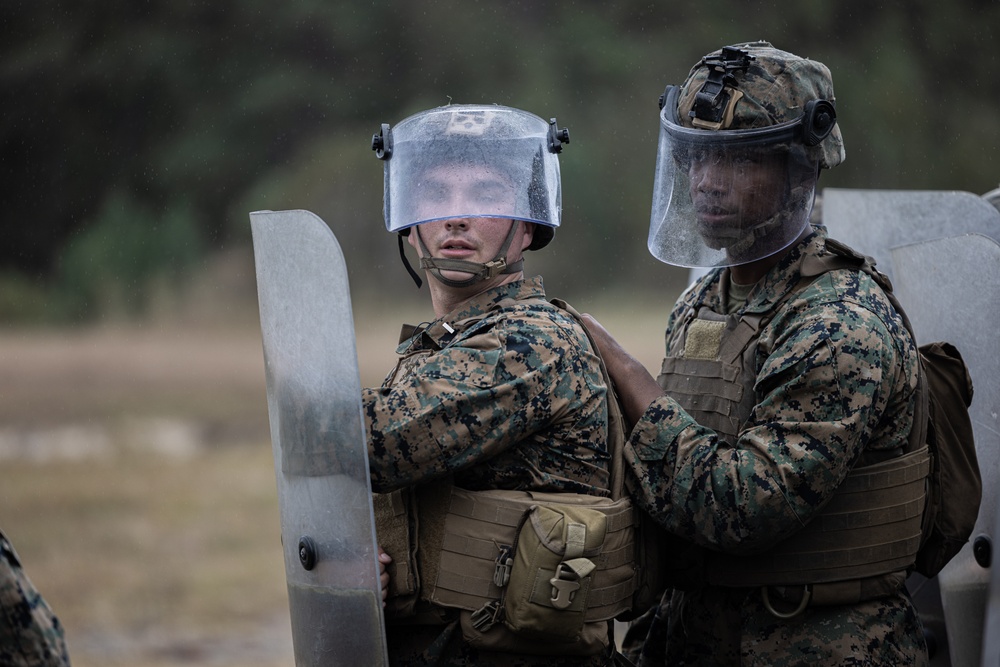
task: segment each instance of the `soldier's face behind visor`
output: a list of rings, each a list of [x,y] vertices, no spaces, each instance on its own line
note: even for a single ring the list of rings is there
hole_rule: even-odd
[[[422,219],[441,219],[463,217],[507,218],[514,215],[516,208],[516,195],[514,184],[504,175],[484,165],[449,164],[432,167],[423,174],[416,185],[415,200],[418,217]]]
[[[736,150],[718,151],[706,148],[685,150],[682,160],[690,178],[690,193],[699,232],[710,247],[720,248],[727,247],[737,240],[746,236],[749,230],[773,217],[784,202],[788,183],[787,152],[747,148]]]

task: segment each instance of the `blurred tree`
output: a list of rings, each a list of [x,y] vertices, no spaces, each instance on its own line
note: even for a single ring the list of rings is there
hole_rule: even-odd
[[[631,280],[654,292],[684,276],[653,261],[644,250],[658,131],[656,100],[667,83],[680,83],[699,56],[726,43],[765,38],[784,49],[823,60],[833,71],[849,159],[820,182],[824,186],[989,190],[1000,184],[1000,87],[993,27],[1000,24],[1000,4],[983,0],[873,4],[864,0],[778,0],[749,4],[735,0],[706,0],[695,6],[637,0],[444,0],[428,3],[381,0],[292,0],[280,5],[260,0],[197,2],[94,0],[86,2],[7,0],[0,7],[0,165],[5,206],[0,274],[20,286],[28,276],[57,287],[72,282],[86,252],[93,262],[110,262],[97,243],[125,231],[108,223],[109,210],[124,210],[124,224],[148,240],[142,264],[150,270],[248,240],[247,211],[257,208],[313,208],[336,228],[360,282],[375,288],[405,281],[392,240],[371,232],[381,226],[381,168],[367,147],[380,122],[396,123],[410,113],[451,102],[498,103],[525,108],[571,129],[572,142],[563,156],[565,221],[555,244],[530,260],[554,293],[591,291]],[[191,216],[186,253],[161,238],[179,214]],[[140,300],[143,281],[121,262],[106,268],[112,278],[133,282]]]

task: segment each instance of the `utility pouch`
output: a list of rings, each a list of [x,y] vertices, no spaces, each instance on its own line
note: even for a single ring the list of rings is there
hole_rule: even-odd
[[[634,510],[627,497],[618,500],[577,494],[510,491],[468,491],[456,488],[452,492],[434,586],[429,588],[429,600],[437,605],[459,609],[463,638],[471,645],[485,650],[543,655],[596,655],[608,649],[610,620],[628,610],[636,588]],[[566,558],[566,523],[582,526],[571,530],[569,544],[582,543],[582,555],[576,556],[572,545]],[[552,601],[551,580],[559,573],[557,603],[569,602],[567,609],[558,609]],[[596,566],[590,574],[582,561],[559,566],[578,557],[590,561]]]
[[[597,566],[594,560],[600,555],[607,531],[607,516],[598,510],[580,506],[549,506],[535,505],[528,510],[518,534],[513,566],[506,592],[504,622],[510,629],[524,636],[550,640],[577,641],[583,628],[589,596]]]

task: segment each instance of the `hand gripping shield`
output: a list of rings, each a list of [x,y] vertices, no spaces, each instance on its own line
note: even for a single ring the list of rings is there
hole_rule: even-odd
[[[296,667],[387,664],[366,441],[361,412],[361,394],[348,282],[343,255],[334,235],[322,220],[307,211],[253,212],[251,217],[270,420]]]

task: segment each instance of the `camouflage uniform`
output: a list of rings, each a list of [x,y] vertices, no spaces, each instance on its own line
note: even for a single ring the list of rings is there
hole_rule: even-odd
[[[798,530],[823,507],[862,455],[905,447],[913,418],[918,368],[914,343],[882,290],[861,271],[837,270],[820,276],[788,301],[760,332],[755,360],[755,404],[733,447],[693,419],[668,395],[653,401],[635,427],[625,450],[635,498],[670,532],[702,548],[735,555],[763,552]],[[827,665],[926,665],[926,649],[918,617],[904,587],[891,595],[851,605],[811,606],[791,620],[779,620],[765,609],[760,588],[733,588],[696,584],[688,590],[668,592],[661,601],[641,650],[640,665],[785,665],[809,663]],[[819,228],[782,259],[753,289],[740,313],[766,312],[799,282],[803,259],[825,252],[825,231]],[[678,300],[665,330],[668,355],[683,334],[686,312],[703,303],[717,313],[726,314],[725,293],[729,270],[716,269],[701,279]]]
[[[363,402],[368,439],[372,487],[378,493],[450,477],[456,486],[470,490],[505,489],[609,495],[606,388],[598,360],[580,326],[571,316],[546,301],[540,277],[498,286],[465,302],[460,309],[412,332],[396,351],[402,357],[379,389],[364,389]],[[389,660],[395,665],[605,665],[604,656],[568,659],[480,652],[463,642],[457,622],[449,610],[442,613],[445,625],[389,627]]]
[[[12,667],[67,667],[70,663],[64,637],[64,630],[58,619],[24,573],[19,560],[11,544],[0,531],[0,665]]]

